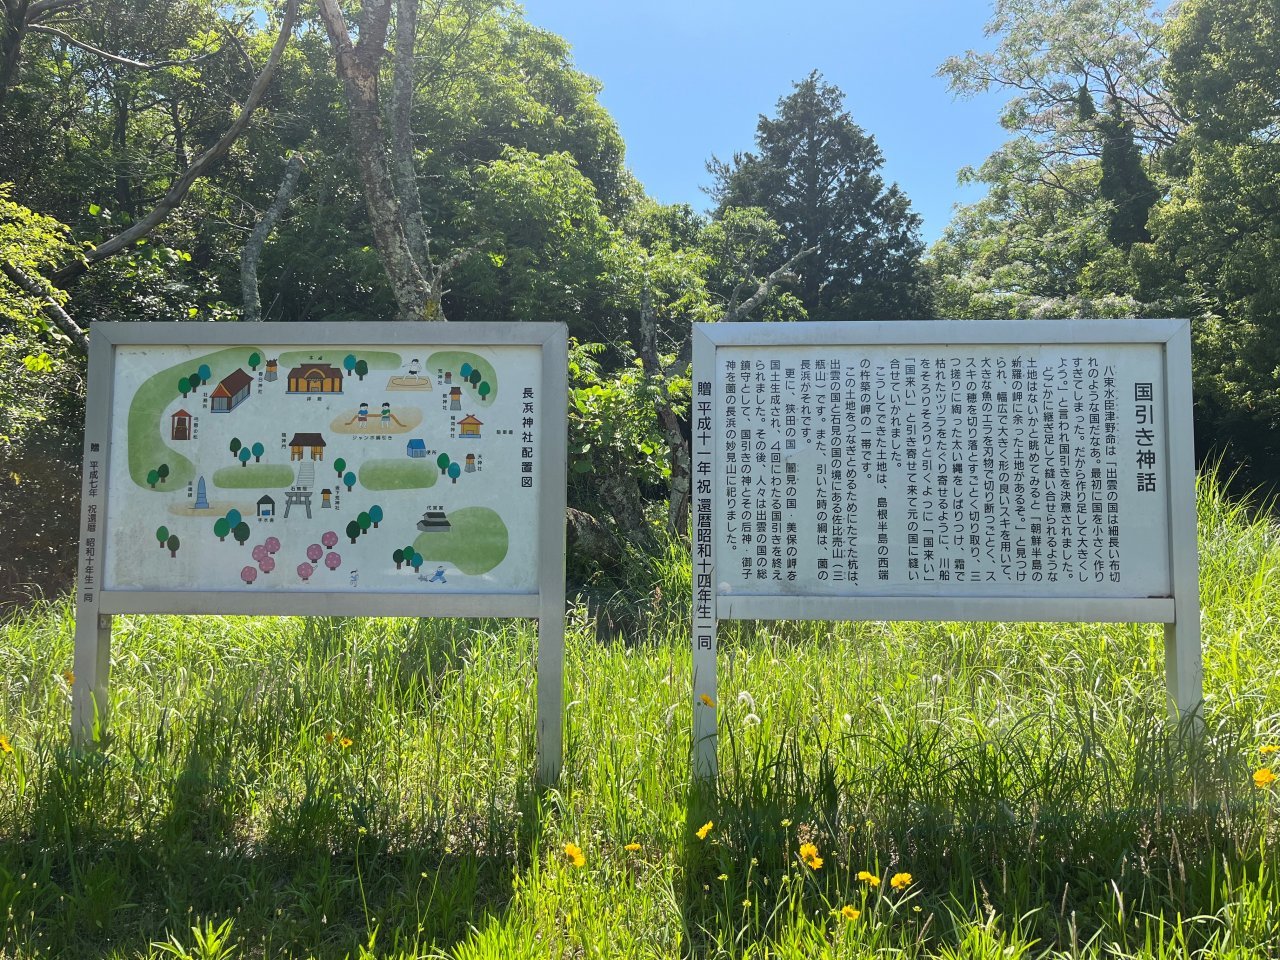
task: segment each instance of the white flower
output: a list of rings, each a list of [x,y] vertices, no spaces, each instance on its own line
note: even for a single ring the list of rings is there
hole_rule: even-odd
[[[750,711],[754,712],[756,705],[754,699],[748,691],[742,689],[737,696],[737,701],[740,706],[747,706]]]
[[[743,722],[745,726],[758,726],[761,722],[760,717],[754,713],[748,713],[744,718]]]

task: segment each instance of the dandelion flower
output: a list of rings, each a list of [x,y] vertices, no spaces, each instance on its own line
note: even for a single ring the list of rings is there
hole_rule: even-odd
[[[333,731],[329,731],[324,734],[324,738],[327,743],[332,743],[336,739],[336,735]]]
[[[850,905],[844,905],[840,911],[841,916],[847,921],[851,922],[855,921],[859,918],[861,911]]]
[[[709,820],[695,832],[699,840],[705,840],[713,828],[714,826],[714,821]]]
[[[74,671],[69,670],[63,671],[62,676],[65,681],[68,685],[74,685],[75,679]]]
[[[8,736],[0,733],[0,752],[7,754],[13,753],[13,748],[10,740]]]
[[[347,749],[353,745],[353,741],[351,738],[343,736],[339,741],[339,746],[343,749]]]
[[[1253,782],[1256,788],[1263,789],[1270,787],[1276,782],[1277,778],[1276,774],[1268,767],[1263,767],[1254,772],[1253,777]]]
[[[752,901],[748,898],[742,901],[742,905],[744,908],[748,908],[752,905]]]
[[[699,694],[699,699],[703,704],[709,708],[714,708],[716,704],[715,700],[706,693]]]
[[[799,849],[799,854],[801,858],[811,869],[816,870],[821,868],[824,861],[818,854],[818,848],[812,843],[807,842],[802,844]]]
[[[581,848],[573,842],[565,842],[563,849],[565,857],[574,868],[580,868],[585,866],[585,857]]]
[[[639,852],[641,849],[641,845],[637,842],[632,842],[625,845],[624,849],[629,852]]]
[[[909,886],[913,881],[912,873],[906,872],[900,872],[893,875],[891,879],[891,887],[896,890],[902,890]]]
[[[780,821],[780,825],[784,828],[789,828],[792,824],[792,820],[788,818],[785,818]]]
[[[1280,752],[1280,745],[1272,744],[1268,744],[1260,747],[1258,752],[1263,756],[1269,756],[1278,752]]]
[[[866,883],[873,888],[879,886],[881,882],[880,878],[874,874],[866,870],[861,870],[857,875],[857,879],[862,882]]]
[[[721,873],[717,879],[722,882],[729,880],[727,873]]]

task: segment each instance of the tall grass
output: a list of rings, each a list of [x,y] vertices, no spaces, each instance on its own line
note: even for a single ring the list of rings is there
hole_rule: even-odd
[[[1229,501],[1209,478],[1199,492],[1208,730],[1201,739],[1165,720],[1162,634],[1157,626],[1104,625],[739,623],[721,627],[721,779],[714,793],[691,789],[687,563],[676,545],[631,586],[650,602],[630,617],[632,635],[603,642],[586,607],[571,608],[566,653],[566,766],[557,788],[539,793],[532,778],[536,631],[524,622],[118,617],[114,643],[112,740],[106,751],[77,756],[66,750],[73,623],[67,604],[36,605],[0,628],[0,726],[14,752],[0,755],[0,956],[11,957],[778,957],[1273,957],[1280,954],[1279,790],[1254,788],[1251,774],[1268,761],[1259,748],[1280,741],[1280,532],[1267,516]],[[824,862],[813,870],[799,854],[811,842]],[[564,843],[580,845],[586,865],[573,867]]]

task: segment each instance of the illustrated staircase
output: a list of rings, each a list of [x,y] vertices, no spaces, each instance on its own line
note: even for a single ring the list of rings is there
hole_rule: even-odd
[[[315,480],[315,470],[314,463],[310,461],[306,461],[299,465],[296,479],[295,486],[302,489],[309,490],[314,486]]]

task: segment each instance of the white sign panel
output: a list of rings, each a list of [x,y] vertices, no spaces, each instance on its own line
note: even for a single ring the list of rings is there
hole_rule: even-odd
[[[128,612],[538,617],[539,623],[539,754],[543,781],[555,779],[560,764],[564,570],[567,338],[563,324],[271,324],[122,324],[94,324],[91,337],[78,591],[74,735],[81,742],[101,735],[107,707],[111,614]]]
[[[699,773],[714,773],[715,632],[717,619],[1104,620],[1165,622],[1170,704],[1179,712],[1195,711],[1201,698],[1189,326],[1186,321],[1121,321],[816,323],[695,325],[693,418],[695,738]]]

